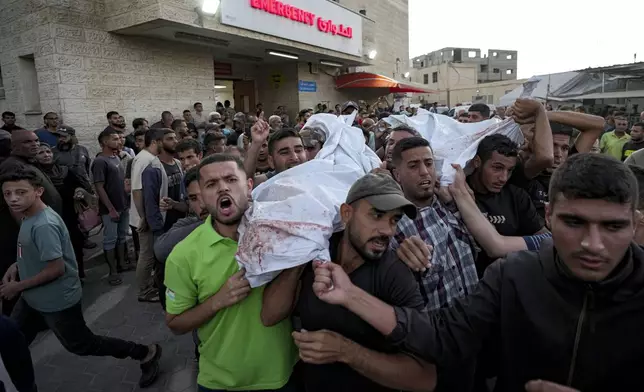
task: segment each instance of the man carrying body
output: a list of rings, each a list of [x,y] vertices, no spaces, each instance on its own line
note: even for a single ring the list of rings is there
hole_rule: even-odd
[[[252,180],[246,177],[243,164],[238,158],[223,154],[206,157],[199,166],[198,177],[202,199],[210,215],[205,222],[174,248],[166,263],[165,279],[167,307],[166,323],[175,334],[184,334],[199,329],[200,351],[198,383],[200,392],[209,392],[219,390],[269,390],[286,391],[293,387],[289,382],[293,366],[298,358],[290,336],[291,328],[289,321],[284,321],[273,327],[264,327],[259,318],[264,288],[251,289],[235,259],[238,237],[237,231],[239,223],[249,204]]]
[[[485,137],[479,144],[477,154],[471,163],[476,170],[468,177],[468,182],[474,193],[478,207],[488,218],[500,234],[507,236],[527,236],[546,231],[543,220],[538,214],[529,196],[523,189],[507,183],[518,161],[518,146],[506,136],[499,134],[495,134]],[[493,260],[482,251],[477,258],[477,267],[480,278],[485,269]]]
[[[644,251],[632,242],[635,226],[635,208],[638,201],[638,186],[634,174],[619,161],[599,154],[579,154],[570,158],[554,172],[550,186],[551,199],[546,214],[554,239],[543,244],[540,252],[518,252],[496,262],[488,269],[476,292],[456,306],[433,313],[425,313],[388,305],[353,286],[344,272],[331,263],[316,269],[315,293],[325,301],[344,306],[373,326],[395,344],[441,366],[476,355],[484,340],[490,339],[500,349],[498,358],[490,358],[498,373],[496,391],[520,391],[528,381],[536,379],[547,380],[586,392],[638,390],[641,386],[644,342],[640,337],[644,322],[644,315],[636,310],[644,307]]]
[[[316,261],[313,266],[305,265],[284,271],[265,289],[261,317],[264,325],[273,325],[289,317],[292,311],[301,326],[293,335],[303,361],[303,379],[307,391],[352,391],[433,390],[433,371],[425,364],[391,347],[382,337],[375,334],[351,313],[340,307],[325,304],[316,297],[312,289]],[[339,211],[346,230],[334,234],[330,241],[331,261],[349,274],[353,283],[384,301],[396,303],[400,306],[423,310],[424,304],[413,276],[388,247],[399,220],[405,214],[412,218],[416,217],[416,208],[404,197],[401,189],[390,176],[381,174],[367,174],[352,186]]]
[[[274,171],[254,176],[253,181],[255,187],[276,175],[280,173],[307,161],[306,151],[303,145],[302,139],[298,133],[293,129],[289,128],[284,128],[269,135],[269,127],[266,122],[259,120],[254,127],[257,131],[251,133],[252,142],[245,157],[244,164],[246,168],[246,173],[251,177],[256,173],[257,159],[264,143],[268,137],[268,161],[270,166],[273,167]]]
[[[480,103],[478,103],[470,106],[468,110],[468,117],[469,123],[475,123],[484,121],[490,119],[490,115],[491,111],[488,105]]]

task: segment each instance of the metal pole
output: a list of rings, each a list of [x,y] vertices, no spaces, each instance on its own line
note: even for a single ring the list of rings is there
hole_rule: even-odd
[[[601,92],[604,93],[605,91],[605,74],[606,73],[602,72],[602,85]]]

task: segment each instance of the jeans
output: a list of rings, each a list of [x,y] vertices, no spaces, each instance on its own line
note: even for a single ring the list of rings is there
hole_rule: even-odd
[[[143,232],[139,232],[140,251],[136,271],[136,277],[139,288],[138,296],[142,297],[147,295],[154,290],[154,283],[153,272],[155,264],[154,248],[154,237],[152,231],[147,231]],[[165,295],[165,293],[158,293],[161,295]]]
[[[143,360],[147,355],[149,351],[148,347],[132,342],[114,338],[96,335],[88,328],[84,319],[80,302],[69,308],[56,312],[40,312],[32,308],[21,297],[13,311],[12,317],[24,335],[28,346],[33,341],[38,333],[48,327],[54,334],[65,349],[74,354],[82,356],[110,356],[121,359],[130,358],[137,360]]]
[[[120,218],[118,222],[114,222],[109,215],[102,215],[103,227],[103,249],[107,251],[115,249],[117,243],[125,243],[126,241],[127,232],[129,225],[129,210],[126,210],[120,213]]]
[[[21,392],[25,391],[34,392],[37,390],[35,383],[34,370],[28,344],[24,336],[18,327],[13,321],[6,317],[0,315],[0,356],[7,372],[17,390]]]
[[[292,376],[291,379],[281,388],[274,390],[265,390],[262,392],[298,392],[297,383],[293,380]],[[206,388],[200,385],[198,387],[198,392],[226,392],[226,390],[215,390]],[[243,391],[246,392],[250,392],[248,391]]]

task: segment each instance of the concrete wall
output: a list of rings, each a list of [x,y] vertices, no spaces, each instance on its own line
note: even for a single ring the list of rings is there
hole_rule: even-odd
[[[448,90],[449,89],[440,90],[438,94],[428,94],[423,97],[425,102],[435,102],[452,107],[458,103],[469,102],[481,102],[489,104],[499,105],[500,98],[517,87],[524,83],[527,79],[513,80],[485,83],[480,84],[460,85]],[[413,101],[418,102],[418,98]]]

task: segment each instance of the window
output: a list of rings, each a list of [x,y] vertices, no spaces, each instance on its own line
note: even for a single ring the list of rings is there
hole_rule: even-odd
[[[493,73],[498,73],[496,74],[500,73],[500,69],[496,68],[494,68],[493,71]]]
[[[5,91],[3,83],[2,75],[2,71],[0,67],[0,99],[5,99]]]
[[[454,56],[454,50],[452,50],[451,53],[452,56]]]
[[[488,72],[488,65],[486,64],[481,64],[480,67],[480,72]]]
[[[443,56],[443,52],[440,52],[440,55]]]
[[[496,52],[494,52],[492,53],[493,57],[498,57],[498,53]]]
[[[511,60],[513,58],[512,54],[508,54],[506,57],[507,60]]]
[[[30,55],[19,57],[20,82],[24,98],[25,112],[30,113],[41,113],[40,97],[38,79],[33,53]]]
[[[511,69],[507,69],[506,72],[507,75],[509,75],[513,74],[513,70]]]
[[[468,57],[471,58],[476,58],[477,56],[477,55],[476,51],[469,51],[468,53]]]
[[[438,72],[433,72],[432,75],[432,83],[438,83]]]
[[[421,68],[424,68],[425,65],[424,61],[421,61]]]

